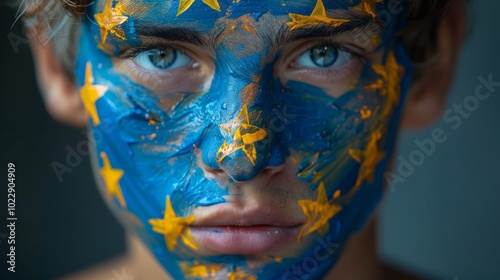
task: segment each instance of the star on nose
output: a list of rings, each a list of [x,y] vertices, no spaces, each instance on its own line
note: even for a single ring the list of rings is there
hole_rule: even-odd
[[[246,103],[237,117],[233,121],[219,125],[222,133],[227,135],[226,139],[232,138],[230,142],[226,141],[222,144],[217,153],[217,160],[219,164],[228,156],[241,149],[254,167],[255,166],[257,157],[257,152],[254,144],[266,138],[267,134],[266,130],[251,124]]]

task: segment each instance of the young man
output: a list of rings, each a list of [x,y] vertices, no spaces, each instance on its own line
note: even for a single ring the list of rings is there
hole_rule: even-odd
[[[53,1],[26,1],[26,17],[34,32],[41,36],[57,38],[46,42],[42,49],[33,38],[32,45],[40,82],[49,111],[60,121],[75,124],[87,123],[94,142],[94,164],[97,180],[111,208],[126,226],[138,236],[173,279],[387,279],[391,277],[375,257],[375,220],[370,218],[383,193],[384,171],[388,168],[399,126],[420,127],[440,116],[465,30],[464,2],[457,0],[452,1],[366,0],[357,1],[289,0],[254,1],[250,0],[135,0]],[[57,27],[74,28],[71,36],[57,37]],[[56,16],[63,7],[73,14],[61,18]],[[166,277],[157,273],[153,279]]]

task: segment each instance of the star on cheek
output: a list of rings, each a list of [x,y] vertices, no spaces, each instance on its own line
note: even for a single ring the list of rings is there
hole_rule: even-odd
[[[220,128],[224,131],[230,134],[233,138],[231,143],[229,145],[226,140],[221,146],[217,154],[217,159],[220,164],[223,161],[225,157],[241,149],[254,166],[257,158],[257,152],[255,147],[255,143],[262,140],[267,136],[267,132],[263,129],[251,124],[249,118],[247,105],[245,104],[236,119],[228,123],[220,125]]]
[[[400,97],[400,82],[404,75],[404,67],[398,64],[394,54],[392,51],[388,53],[386,60],[385,65],[372,65],[372,69],[383,78],[378,80],[371,85],[366,86],[369,89],[381,89],[381,95],[386,97],[386,101],[384,107],[383,115],[387,114],[393,107],[399,103]]]
[[[196,0],[180,0],[178,10],[178,12],[176,16],[178,16],[185,12],[186,11],[192,6],[195,1]],[[214,10],[218,11],[219,12],[221,11],[220,4],[219,6],[218,0],[202,0],[203,4],[204,3]]]
[[[119,1],[113,9],[112,7],[112,0],[107,0],[103,12],[99,14],[94,15],[97,22],[100,27],[101,39],[101,45],[105,43],[107,39],[109,33],[110,33],[123,40],[126,40],[125,33],[122,29],[117,26],[122,24],[128,20],[127,16],[123,15],[122,5]]]
[[[303,15],[290,13],[289,17],[293,20],[287,24],[291,31],[306,26],[314,24],[325,24],[329,25],[333,27],[337,27],[350,21],[346,19],[337,19],[328,17],[322,0],[318,0],[315,7],[312,12],[310,16]]]
[[[371,184],[374,180],[375,174],[375,170],[379,162],[385,157],[385,153],[379,149],[377,144],[380,139],[382,135],[378,130],[370,135],[370,139],[364,151],[349,149],[349,153],[351,157],[361,165],[356,182],[354,188],[355,189],[359,188],[359,187],[364,180],[366,180]]]
[[[172,207],[170,198],[171,197],[167,196],[163,219],[150,219],[149,222],[152,226],[153,231],[164,235],[167,246],[170,251],[173,251],[177,243],[177,239],[181,238],[185,245],[186,245],[194,250],[198,250],[197,246],[193,242],[191,234],[188,228],[188,226],[194,222],[195,218],[194,216],[182,217],[178,217],[174,211]]]
[[[324,233],[328,232],[329,227],[328,223],[330,219],[342,209],[341,205],[330,204],[328,200],[325,187],[322,181],[318,188],[317,192],[317,197],[316,201],[308,200],[299,200],[298,202],[303,212],[307,218],[306,222],[302,228],[298,236],[299,241],[304,237],[316,231],[323,235]]]
[[[95,103],[107,90],[106,86],[97,85],[93,85],[92,67],[90,62],[87,62],[86,66],[84,86],[80,90],[80,95],[85,109],[90,116],[92,120],[94,125],[97,126],[100,124],[100,121],[95,104]]]
[[[107,195],[111,198],[114,196],[119,202],[122,207],[125,208],[126,204],[119,182],[123,175],[125,171],[118,169],[114,169],[111,165],[106,153],[102,152],[99,154],[103,161],[103,166],[100,170],[100,173],[104,181],[107,191]]]

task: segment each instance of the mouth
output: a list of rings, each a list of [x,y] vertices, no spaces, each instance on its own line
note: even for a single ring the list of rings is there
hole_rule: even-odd
[[[295,221],[290,215],[270,207],[237,208],[231,205],[223,204],[204,209],[203,214],[198,216],[194,223],[189,227],[193,238],[197,243],[214,252],[227,255],[237,254],[241,255],[252,254],[264,254],[280,248],[297,240],[303,222]]]

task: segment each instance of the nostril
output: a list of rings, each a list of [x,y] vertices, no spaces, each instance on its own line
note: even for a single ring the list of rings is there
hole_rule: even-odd
[[[224,170],[217,168],[210,167],[204,164],[201,167],[205,174],[206,178],[212,179],[216,179],[216,178],[220,179],[223,177],[228,177],[227,173]]]
[[[276,166],[268,166],[264,171],[263,169],[263,173],[271,175],[276,174],[284,170],[285,166],[283,163],[282,165]]]

